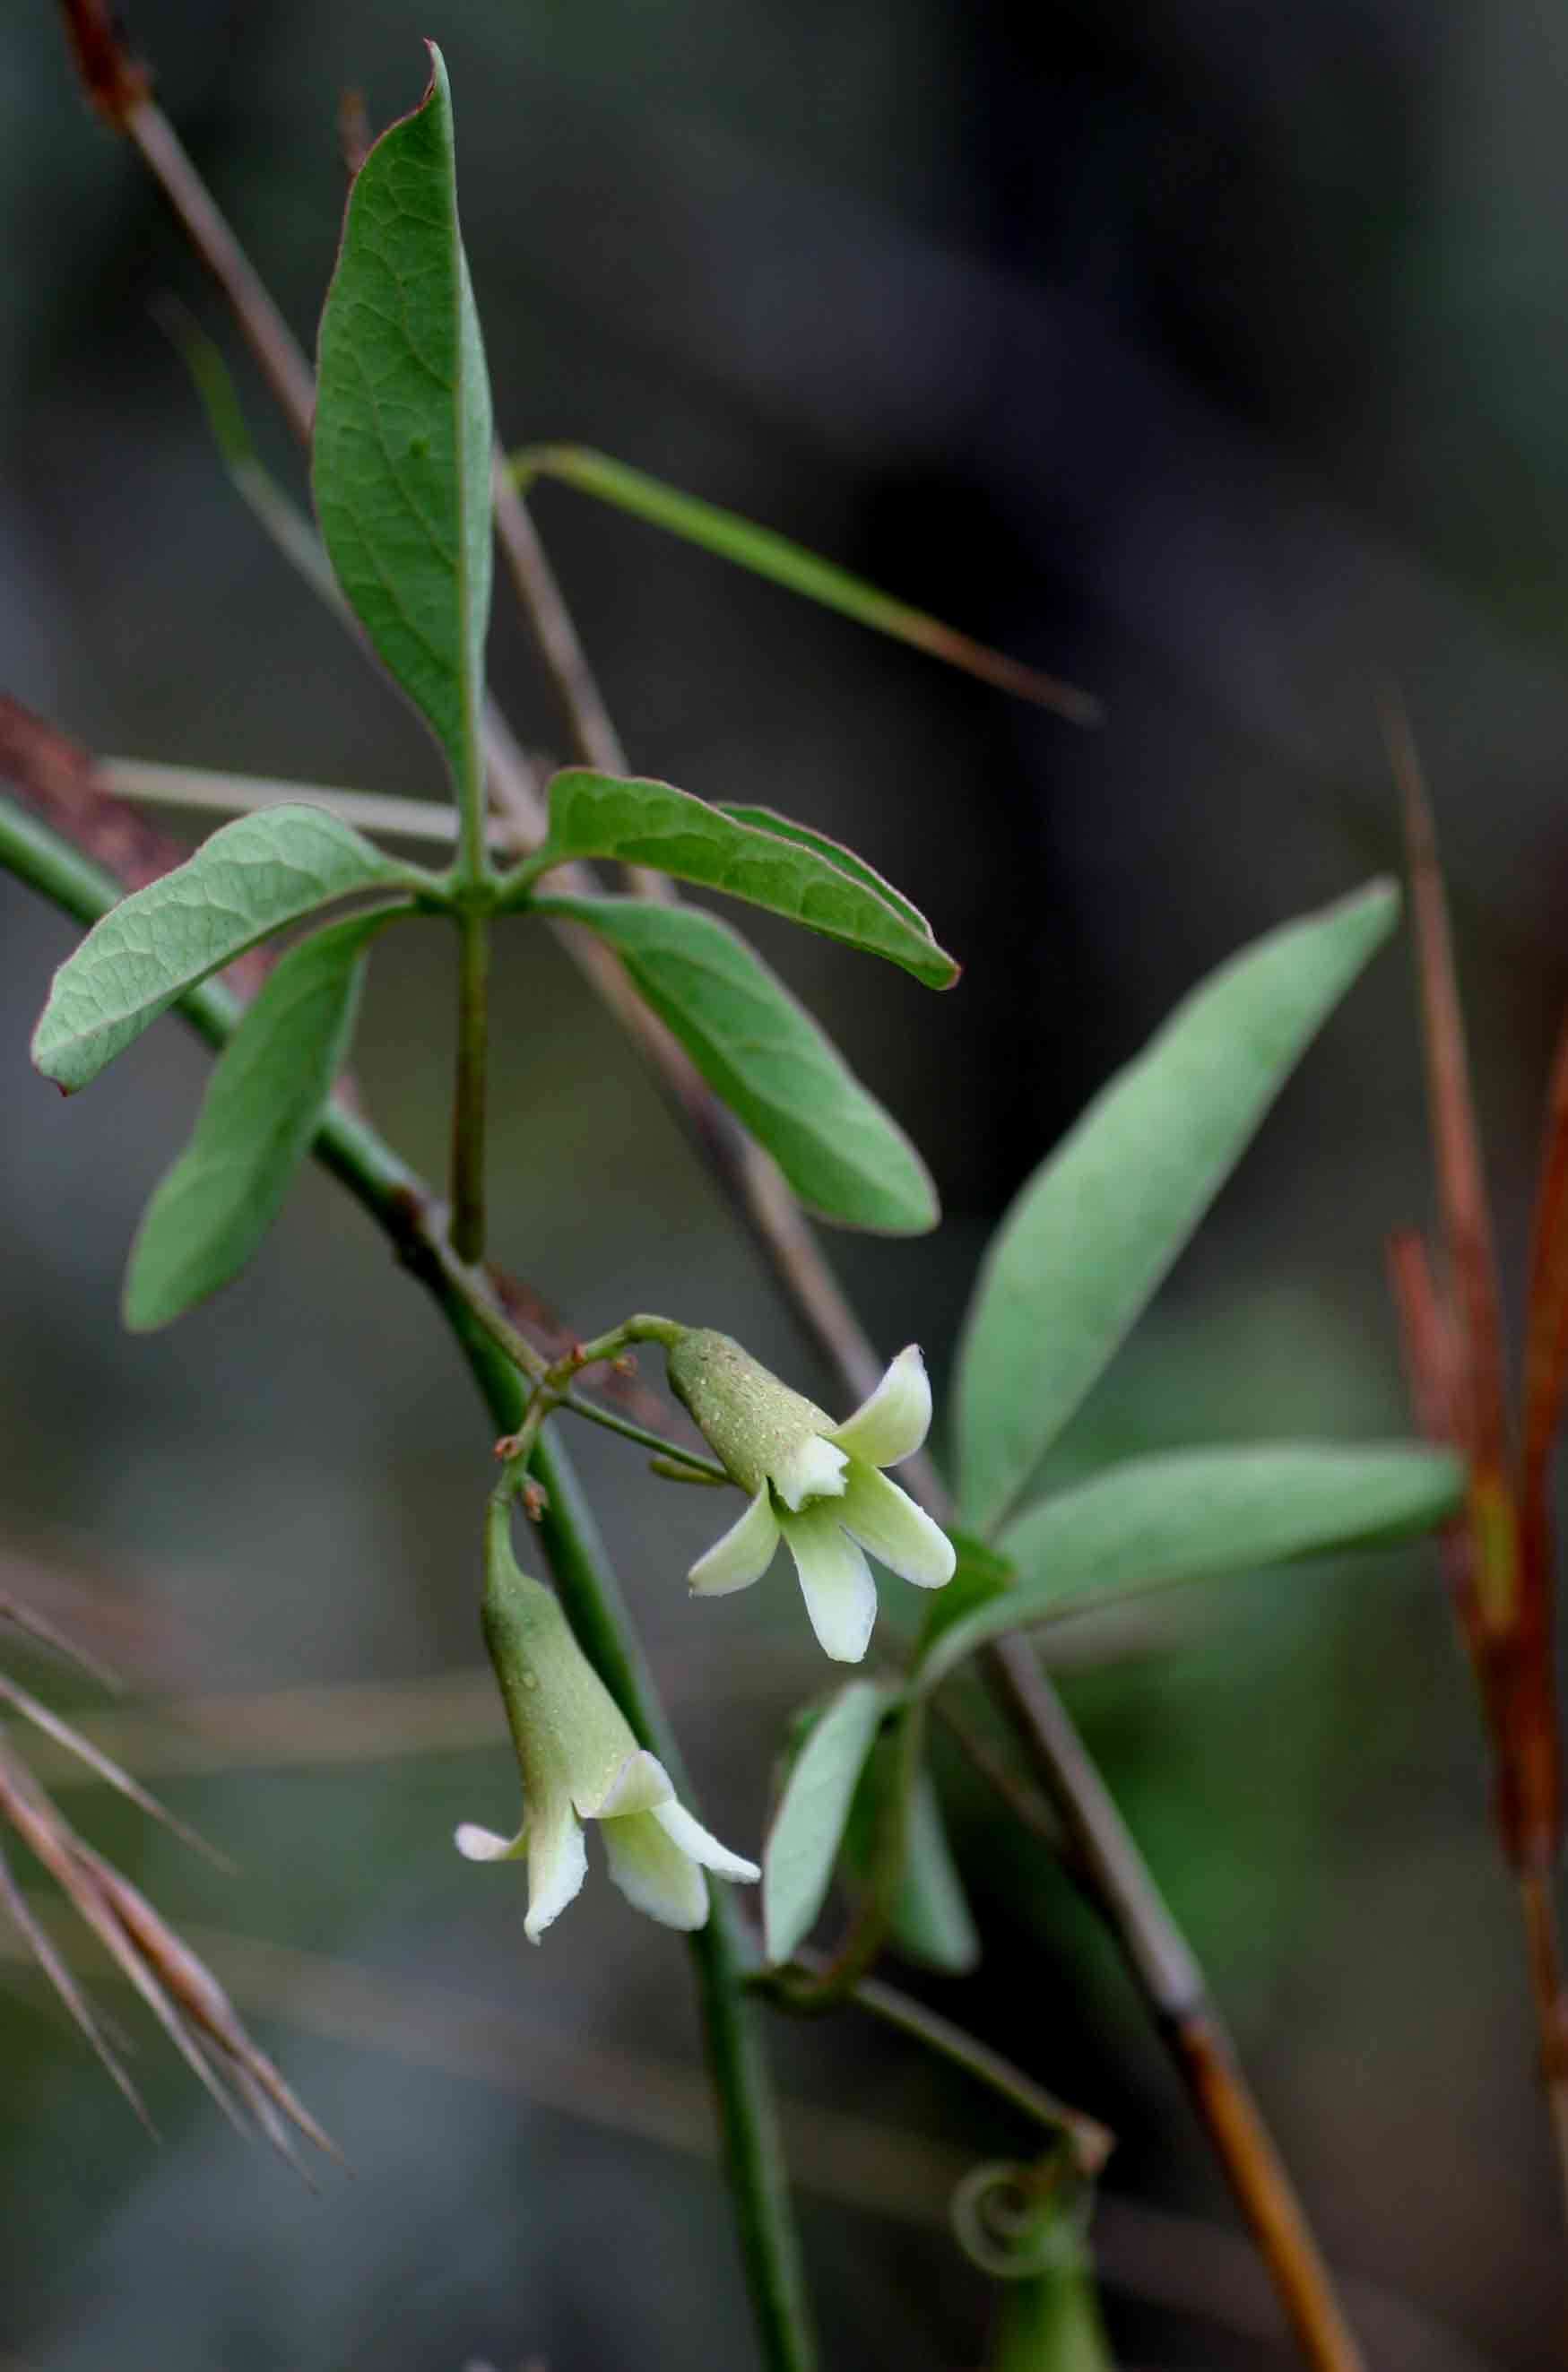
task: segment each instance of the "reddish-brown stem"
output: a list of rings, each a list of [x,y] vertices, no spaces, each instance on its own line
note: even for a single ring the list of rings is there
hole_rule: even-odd
[[[1532,1992],[1540,2042],[1541,2074],[1551,2118],[1564,2196],[1568,2200],[1568,1996],[1564,1990],[1560,1928],[1551,1866],[1534,1866],[1520,1871],[1519,1883]]]
[[[1358,2347],[1339,2308],[1324,2265],[1284,2169],[1224,2029],[1202,2009],[1187,2014],[1172,2029],[1172,2042],[1260,2248],[1273,2271],[1283,2301],[1305,2356],[1313,2364],[1351,2366],[1362,2363]]]
[[[167,118],[149,96],[131,107],[123,120],[124,129],[164,191],[193,247],[225,292],[257,361],[293,428],[308,443],[314,407],[314,380],[310,366]]]

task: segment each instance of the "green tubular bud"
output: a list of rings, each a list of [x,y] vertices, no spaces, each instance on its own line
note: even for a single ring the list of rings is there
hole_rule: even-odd
[[[637,1741],[619,1708],[585,1657],[552,1591],[519,1569],[505,1536],[493,1524],[482,1610],[482,1628],[505,1707],[528,1802],[536,1806],[562,1797],[579,1806],[598,1802],[608,1791],[626,1759],[637,1751]]]
[[[518,1567],[510,1545],[510,1505],[498,1494],[488,1522],[482,1625],[511,1728],[524,1796],[522,1824],[511,1839],[465,1821],[454,1840],[467,1860],[482,1862],[528,1861],[526,1934],[534,1943],[575,1897],[587,1876],[584,1822],[599,1826],[611,1878],[637,1908],[666,1924],[689,1931],[703,1924],[710,1910],[704,1870],[732,1880],[755,1882],[760,1867],[719,1843],[677,1799],[669,1776],[654,1755],[641,1747],[610,1692],[582,1650],[554,1594]]]
[[[833,1429],[833,1418],[783,1383],[729,1336],[712,1330],[691,1330],[667,1355],[669,1384],[736,1482],[749,1495],[796,1467],[804,1448]]]

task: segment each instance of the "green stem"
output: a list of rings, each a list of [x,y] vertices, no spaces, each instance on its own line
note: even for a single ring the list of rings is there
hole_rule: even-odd
[[[769,2082],[744,1990],[743,1933],[723,1887],[713,1886],[710,1923],[691,1938],[703,2006],[707,2049],[747,2279],[766,2372],[813,2372],[817,2359]],[[436,1221],[430,1191],[364,1122],[333,1105],[318,1133],[313,1151],[391,1238],[406,1263],[430,1290],[462,1349],[496,1428],[513,1432],[524,1413],[524,1388],[517,1366],[472,1307],[476,1284],[460,1282]],[[540,1529],[576,1634],[640,1737],[664,1762],[684,1798],[690,1800],[672,1732],[567,1455],[556,1443],[542,1440],[535,1462],[549,1496]],[[0,863],[85,924],[93,923],[122,895],[120,883],[34,817],[0,797]],[[208,980],[180,999],[180,1011],[215,1047],[227,1043],[243,1009],[226,988]]]
[[[652,1452],[655,1456],[688,1470],[691,1480],[733,1488],[729,1473],[716,1462],[633,1422],[604,1407],[568,1391],[560,1406]]]
[[[1098,2174],[1114,2146],[1114,2137],[1105,2126],[1047,2091],[1011,2062],[926,2005],[879,1980],[865,1976],[854,1984],[849,1996],[857,2006],[963,2071],[1050,2132],[1066,2136],[1079,2171],[1087,2179]],[[813,1955],[796,1954],[808,1966],[813,1965]]]
[[[451,1160],[452,1242],[459,1258],[469,1265],[482,1258],[485,1237],[485,1166],[488,1029],[489,920],[483,913],[465,910],[459,913],[460,958],[458,1052]]]

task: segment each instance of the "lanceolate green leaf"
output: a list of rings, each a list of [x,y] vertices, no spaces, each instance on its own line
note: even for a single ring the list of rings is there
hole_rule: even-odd
[[[31,1044],[37,1068],[70,1091],[83,1087],[188,989],[283,926],[355,892],[430,888],[430,876],[386,856],[349,826],[321,809],[285,805],[244,816],[213,834],[187,863],[123,900],[98,923],[58,971]]]
[[[238,1274],[263,1240],[309,1147],[349,1047],[367,945],[385,917],[359,916],[329,926],[290,951],[272,972],[211,1076],[192,1139],[157,1187],[145,1213],[132,1252],[123,1302],[124,1323],[136,1332],[164,1326]]]
[[[385,133],[367,155],[350,192],[340,254],[321,320],[312,477],[321,530],[343,590],[389,670],[433,727],[447,757],[459,798],[476,795],[482,779],[480,737],[483,649],[491,595],[493,425],[486,366],[459,227],[450,93],[441,52],[431,43],[432,80],[421,106]]]
[[[724,801],[718,810],[742,823],[817,853],[840,871],[850,876],[896,911],[916,931],[930,938],[930,925],[918,909],[854,853],[825,834],[766,808]]]
[[[1002,1633],[1066,1615],[1109,1595],[1259,1569],[1313,1554],[1378,1544],[1438,1526],[1461,1502],[1464,1471],[1447,1453],[1400,1444],[1360,1448],[1321,1444],[1280,1444],[1166,1454],[1122,1463],[1030,1509],[1001,1533],[1001,1545],[1018,1568],[1016,1583],[943,1632],[922,1666],[922,1680],[929,1686],[976,1647]]]
[[[791,1772],[764,1852],[761,1887],[765,1955],[773,1963],[787,1959],[813,1925],[824,1902],[857,1784],[892,1693],[869,1680],[849,1681],[813,1726]]]
[[[685,1048],[700,1074],[778,1162],[795,1192],[823,1215],[849,1226],[895,1234],[923,1233],[940,1215],[933,1182],[907,1137],[865,1090],[804,1009],[739,936],[708,913],[626,899],[565,899],[540,898],[537,911],[584,923],[614,947],[642,996]]]
[[[906,1959],[949,1974],[968,1973],[979,1963],[980,1940],[947,1838],[935,1786],[928,1769],[917,1774],[907,1813],[904,1862],[889,1925],[889,1940]],[[863,1888],[887,1787],[896,1784],[897,1741],[884,1737],[874,1746],[859,1783],[844,1834],[842,1864],[851,1889]]]
[[[551,476],[795,592],[1084,725],[1099,721],[1101,705],[1092,696],[979,644],[932,617],[889,596],[778,533],[670,486],[600,452],[581,447],[550,446],[525,449],[512,457],[510,467],[516,483],[524,487],[536,476]]]
[[[1394,924],[1400,901],[1393,885],[1376,882],[1357,895],[1273,932],[1217,971],[1183,1002],[1142,1054],[1110,1082],[1016,1197],[986,1256],[961,1343],[957,1394],[961,1512],[971,1528],[989,1532],[1027,1482],[1039,1459],[1109,1360],[1188,1239],[1310,1039]]]
[[[608,858],[656,869],[757,904],[823,935],[896,962],[929,986],[946,988],[958,978],[958,965],[937,947],[923,916],[833,844],[765,830],[668,785],[572,769],[556,774],[550,786],[550,827],[547,840],[523,868],[523,887],[557,864],[578,858]]]

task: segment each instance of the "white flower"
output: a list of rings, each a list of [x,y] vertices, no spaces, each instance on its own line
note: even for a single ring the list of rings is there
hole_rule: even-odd
[[[868,1400],[842,1425],[780,1382],[727,1337],[703,1331],[688,1334],[669,1354],[670,1380],[729,1472],[751,1498],[746,1512],[690,1571],[692,1593],[715,1596],[746,1587],[767,1571],[782,1538],[790,1547],[816,1636],[830,1658],[854,1663],[865,1656],[877,1613],[876,1587],[865,1552],[915,1586],[938,1588],[952,1577],[957,1555],[945,1532],[879,1469],[900,1463],[923,1445],[932,1413],[930,1386],[918,1345],[899,1354]]]
[[[457,1849],[472,1861],[527,1858],[528,1891],[525,1933],[534,1943],[580,1890],[587,1866],[583,1821],[600,1822],[610,1876],[635,1907],[669,1926],[690,1931],[703,1926],[710,1912],[703,1867],[730,1879],[757,1881],[759,1866],[729,1852],[677,1801],[673,1785],[658,1759],[639,1746],[623,1715],[579,1646],[553,1594],[517,1568],[499,1530],[493,1528],[483,1611],[484,1631],[504,1697],[523,1780],[525,1816],[511,1840],[469,1822],[456,1830]]]

